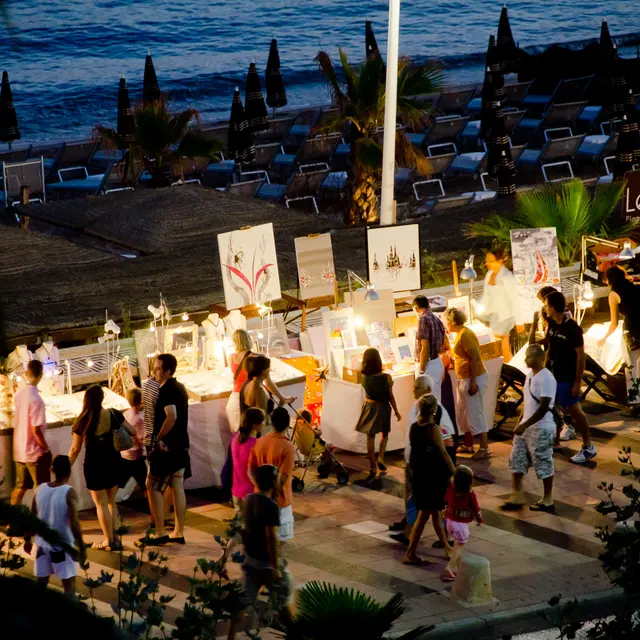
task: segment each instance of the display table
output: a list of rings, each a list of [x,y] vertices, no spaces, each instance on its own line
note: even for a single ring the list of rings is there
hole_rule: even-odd
[[[326,379],[323,383],[322,437],[329,443],[343,450],[358,453],[366,453],[366,435],[355,431],[365,397],[365,393],[362,385],[338,379]],[[387,447],[388,452],[404,448],[406,431],[410,426],[407,418],[414,401],[413,387],[415,377],[413,373],[394,377],[393,391],[402,420],[398,422],[392,413],[391,430]]]
[[[219,374],[209,371],[198,372],[178,375],[177,379],[185,386],[190,399],[188,428],[190,441],[191,477],[185,481],[185,488],[194,489],[220,485],[221,472],[227,456],[228,449],[232,436],[226,415],[226,406],[233,387],[233,375],[226,369]],[[296,397],[295,408],[302,408],[304,396],[306,379],[305,374],[275,358],[271,358],[271,378],[278,386],[284,395]]]

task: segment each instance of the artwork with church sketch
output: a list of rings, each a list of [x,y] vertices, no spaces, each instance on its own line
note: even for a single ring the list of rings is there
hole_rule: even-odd
[[[256,304],[261,304],[281,298],[281,292],[272,222],[254,227],[217,235],[226,307],[230,310]]]
[[[300,237],[294,239],[299,278],[300,298],[304,300],[333,295],[336,281],[332,248],[331,237],[329,233],[310,237]]]
[[[554,227],[511,230],[511,247],[513,266],[513,272],[516,282],[516,289],[522,317],[530,318],[536,310],[540,310],[540,303],[537,299],[537,293],[544,286],[559,286],[560,276],[556,229]]]
[[[415,224],[367,228],[368,280],[378,288],[391,289],[395,292],[415,290],[421,287],[420,249],[419,242],[419,225]]]

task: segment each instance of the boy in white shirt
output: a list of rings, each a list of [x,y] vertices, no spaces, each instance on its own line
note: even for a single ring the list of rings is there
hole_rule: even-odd
[[[557,384],[552,372],[545,367],[545,354],[540,345],[530,345],[526,350],[525,362],[531,370],[526,379],[524,387],[524,407],[522,419],[515,429],[509,465],[513,475],[513,493],[511,499],[499,507],[505,511],[521,510],[525,504],[522,484],[524,476],[533,465],[537,476],[543,482],[544,494],[542,500],[528,507],[534,511],[542,511],[555,514],[555,507],[552,495],[554,468],[553,461],[553,448],[556,432],[556,425],[552,411],[557,388]]]

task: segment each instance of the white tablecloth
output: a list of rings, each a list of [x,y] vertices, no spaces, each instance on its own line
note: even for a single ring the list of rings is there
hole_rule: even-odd
[[[323,439],[341,449],[352,452],[361,453],[366,453],[366,435],[356,432],[355,429],[365,397],[364,391],[361,385],[338,379],[328,379],[323,382],[322,432]],[[405,432],[409,427],[407,417],[414,400],[413,387],[414,373],[395,377],[393,391],[402,419],[399,423],[392,414],[390,435],[387,449],[391,451],[405,448]]]

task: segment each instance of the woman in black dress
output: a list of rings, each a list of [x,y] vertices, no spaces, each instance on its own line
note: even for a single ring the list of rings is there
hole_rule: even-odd
[[[85,454],[83,468],[86,485],[96,506],[98,520],[105,539],[93,548],[108,550],[116,550],[120,548],[120,544],[116,539],[114,531],[117,514],[115,501],[118,484],[122,458],[114,446],[113,433],[122,426],[134,437],[135,429],[127,423],[120,411],[103,409],[102,405],[104,393],[101,387],[94,385],[85,392],[82,410],[72,429],[73,438],[69,456],[72,466],[77,459],[85,444]]]
[[[416,551],[427,521],[431,518],[434,529],[447,556],[452,553],[442,525],[441,512],[445,506],[445,494],[455,471],[454,465],[444,446],[439,426],[435,423],[435,416],[438,406],[435,395],[424,395],[419,400],[417,422],[411,426],[410,435],[411,450],[409,464],[412,488],[412,496],[418,511],[418,516],[411,533],[410,543],[403,561],[406,564],[423,564],[423,560],[417,556]]]

